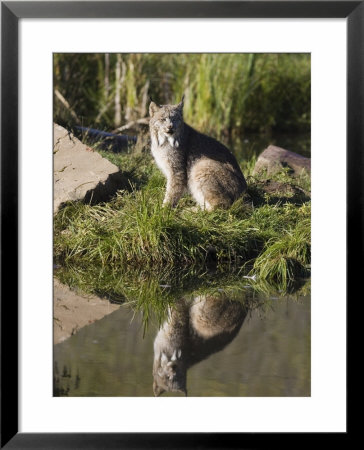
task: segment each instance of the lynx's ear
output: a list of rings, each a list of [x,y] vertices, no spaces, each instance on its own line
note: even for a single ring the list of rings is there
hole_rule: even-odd
[[[165,390],[159,386],[157,384],[155,380],[153,383],[153,392],[156,397],[160,396],[164,391],[165,393]]]
[[[151,117],[161,108],[151,99],[150,98],[151,102],[149,106],[149,113]]]
[[[186,396],[184,397],[187,397],[187,389],[185,388],[178,391],[182,393]]]
[[[182,110],[183,110],[184,102],[185,95],[183,93],[181,101],[178,105],[178,107]]]

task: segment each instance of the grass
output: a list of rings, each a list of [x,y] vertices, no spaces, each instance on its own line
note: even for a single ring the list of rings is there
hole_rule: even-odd
[[[118,192],[113,200],[105,204],[93,205],[78,203],[67,204],[54,218],[54,252],[56,261],[63,265],[75,267],[79,272],[103,272],[114,273],[143,270],[152,273],[172,272],[176,270],[198,273],[205,267],[213,267],[219,271],[228,270],[251,275],[277,289],[285,291],[299,277],[307,277],[310,273],[310,181],[308,175],[293,180],[285,171],[277,175],[271,180],[267,180],[264,174],[255,178],[251,176],[254,160],[247,161],[242,166],[249,186],[247,195],[236,202],[229,210],[203,211],[197,208],[189,197],[183,198],[175,209],[162,208],[165,180],[152,162],[149,154],[137,153],[116,155],[105,152],[105,156],[120,167],[130,180],[130,189]],[[266,190],[267,182],[275,181],[279,192]]]
[[[198,129],[225,142],[230,138],[240,136],[249,131],[259,132],[286,131],[293,132],[310,130],[310,54],[118,54],[54,54],[54,86],[69,104],[69,109],[56,96],[54,101],[55,111],[55,121],[60,124],[91,126],[95,128],[111,130],[147,115],[150,94],[158,103],[171,103],[180,101],[182,94],[186,95],[185,108],[185,120]]]

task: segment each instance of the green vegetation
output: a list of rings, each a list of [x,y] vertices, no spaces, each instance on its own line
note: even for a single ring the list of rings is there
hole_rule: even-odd
[[[120,300],[136,298],[150,308],[165,304],[188,291],[188,286],[196,286],[196,278],[206,280],[207,268],[214,271],[218,288],[223,289],[226,283],[236,285],[243,275],[255,276],[254,290],[288,292],[296,288],[301,279],[310,276],[310,177],[305,173],[299,178],[292,178],[284,171],[269,179],[265,175],[251,176],[257,155],[270,143],[310,156],[310,54],[54,54],[54,121],[69,128],[78,125],[139,135],[137,145],[121,155],[105,151],[99,152],[120,168],[130,184],[108,203],[93,205],[79,203],[67,204],[54,218],[54,259],[63,267],[57,274],[68,284]],[[146,127],[147,121],[136,122],[148,116],[149,95],[159,103],[174,103],[179,101],[185,93],[185,120],[197,129],[230,144],[248,181],[248,193],[227,211],[219,210],[210,213],[199,210],[189,196],[183,198],[176,209],[162,208],[165,180],[152,161]],[[160,291],[160,284],[172,284],[174,289]],[[278,140],[271,137],[279,132],[286,135]]]
[[[165,180],[152,162],[149,154],[116,155],[104,152],[114,163],[118,164],[130,180],[130,189],[118,192],[114,199],[105,204],[91,205],[79,203],[69,204],[59,211],[54,220],[54,250],[56,260],[63,265],[79,267],[83,271],[94,273],[94,269],[116,273],[141,269],[157,274],[179,270],[197,273],[207,265],[221,270],[238,271],[242,274],[254,275],[260,280],[264,280],[277,288],[286,290],[289,284],[298,277],[307,277],[310,272],[310,219],[309,176],[304,174],[299,178],[293,179],[283,171],[268,181],[264,175],[255,178],[250,175],[254,161],[247,161],[242,168],[247,177],[249,187],[247,195],[236,202],[229,210],[203,211],[196,207],[190,197],[184,197],[175,209],[162,207]]]
[[[185,108],[185,120],[200,130],[224,141],[240,137],[245,132],[269,133],[273,131],[306,132],[310,131],[310,54],[54,54],[54,70],[55,104],[54,121],[62,125],[81,125],[110,130],[148,116],[149,95],[160,103],[171,103],[180,101],[182,94],[186,95]]]

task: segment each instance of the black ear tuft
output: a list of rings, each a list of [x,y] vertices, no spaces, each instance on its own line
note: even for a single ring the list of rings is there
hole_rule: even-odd
[[[182,111],[184,104],[184,100],[185,96],[183,93],[181,101],[178,105],[178,106]]]

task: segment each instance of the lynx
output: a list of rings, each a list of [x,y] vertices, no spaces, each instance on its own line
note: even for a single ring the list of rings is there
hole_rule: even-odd
[[[234,156],[223,144],[214,139],[195,130],[184,122],[183,117],[184,98],[178,105],[158,105],[152,100],[149,107],[150,119],[151,150],[156,163],[167,180],[166,190],[163,204],[175,207],[183,194],[188,191],[202,209],[211,210],[215,208],[228,208],[247,189],[246,181]]]
[[[168,318],[158,332],[154,342],[153,387],[154,395],[159,397],[164,391],[183,392],[187,397],[187,390],[186,381],[188,368],[205,359],[212,354],[221,350],[234,339],[241,327],[248,311],[239,301],[232,301],[224,296],[215,297],[203,295],[194,297],[192,302],[182,298],[175,307],[170,310]]]

